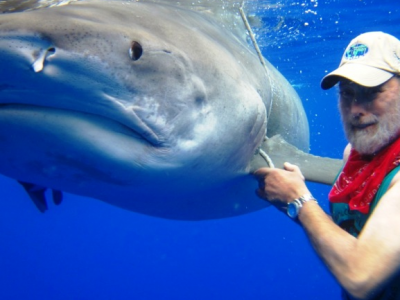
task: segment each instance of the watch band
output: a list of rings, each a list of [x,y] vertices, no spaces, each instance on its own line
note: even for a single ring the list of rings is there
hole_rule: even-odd
[[[295,202],[296,200],[300,202],[301,206],[306,202],[312,200],[316,201],[318,203],[316,199],[310,194],[306,194],[294,200]]]
[[[288,203],[287,212],[288,216],[292,218],[292,219],[296,219],[300,211],[300,210],[304,204],[305,203],[309,201],[313,200],[316,202],[318,201],[310,194],[306,194],[292,201],[293,202]]]

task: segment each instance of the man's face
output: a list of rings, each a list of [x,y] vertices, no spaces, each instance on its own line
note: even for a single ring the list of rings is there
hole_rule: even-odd
[[[387,145],[394,139],[400,135],[400,79],[396,77],[392,78],[380,86],[369,88],[361,86],[348,80],[341,80],[339,87],[339,106],[347,138],[354,149],[363,154],[374,154]]]

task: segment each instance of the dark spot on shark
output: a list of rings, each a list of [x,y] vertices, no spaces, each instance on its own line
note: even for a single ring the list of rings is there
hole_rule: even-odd
[[[142,46],[138,43],[139,42],[133,41],[129,50],[129,54],[132,60],[135,61],[139,60],[143,53],[143,50]]]

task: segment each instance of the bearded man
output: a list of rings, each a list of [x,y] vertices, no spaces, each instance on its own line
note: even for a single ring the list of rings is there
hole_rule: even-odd
[[[400,299],[400,172],[400,94],[400,41],[391,35],[380,32],[370,32],[361,35],[352,40],[345,51],[338,69],[325,76],[321,83],[322,89],[328,89],[338,84],[339,92],[339,106],[346,135],[349,143],[344,152],[344,165],[329,195],[331,218],[322,210],[311,194],[304,182],[304,178],[297,166],[285,162],[284,170],[261,168],[255,174],[259,182],[258,196],[270,202],[302,225],[317,253],[343,288],[342,299]]]

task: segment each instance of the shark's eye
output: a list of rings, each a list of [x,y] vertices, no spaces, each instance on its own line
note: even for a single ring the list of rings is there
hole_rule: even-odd
[[[131,58],[133,61],[137,61],[142,56],[143,50],[142,46],[137,42],[135,41],[133,41],[129,50],[129,54]]]

